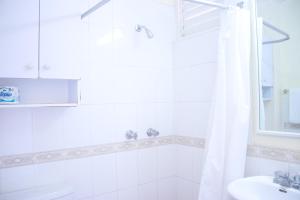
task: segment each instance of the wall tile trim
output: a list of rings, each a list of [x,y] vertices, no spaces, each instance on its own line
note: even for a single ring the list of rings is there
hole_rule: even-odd
[[[248,147],[247,154],[248,156],[255,157],[263,158],[267,159],[280,161],[292,163],[296,163],[300,164],[300,151],[295,151],[287,149],[277,148],[270,147],[264,146],[253,145],[249,145]]]
[[[205,148],[205,139],[202,138],[172,135],[171,135],[162,137],[145,139],[134,141],[128,141],[124,142],[82,147],[65,149],[50,151],[23,154],[4,156],[0,157],[0,168],[7,168],[51,162],[73,159],[77,159],[86,157],[102,155],[139,149],[149,148],[158,146],[175,144],[194,147],[199,148]],[[286,149],[282,149],[263,146],[249,145],[247,153],[248,156],[257,157],[268,159],[281,161],[293,163],[300,163],[300,151],[293,151]]]

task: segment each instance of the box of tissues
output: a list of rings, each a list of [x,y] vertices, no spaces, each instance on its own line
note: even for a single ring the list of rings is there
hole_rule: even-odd
[[[18,89],[17,87],[1,86],[0,87],[0,104],[15,104],[19,102],[19,94]]]

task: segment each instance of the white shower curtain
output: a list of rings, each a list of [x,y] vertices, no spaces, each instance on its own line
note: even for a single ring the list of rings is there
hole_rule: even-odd
[[[232,8],[222,12],[221,19],[221,27],[219,36],[218,59],[218,66],[216,82],[213,100],[211,118],[206,146],[206,157],[203,170],[200,188],[199,200],[226,200],[230,198],[227,192],[227,187],[230,182],[236,179],[244,176],[244,171],[248,138],[250,99],[249,78],[250,36],[250,16],[249,11],[237,8]]]

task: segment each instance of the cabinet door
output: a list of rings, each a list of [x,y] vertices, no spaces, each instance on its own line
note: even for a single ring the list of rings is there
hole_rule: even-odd
[[[37,78],[38,74],[38,50],[39,18],[39,0],[0,0],[0,77],[15,78]]]
[[[82,63],[83,40],[84,26],[85,21],[81,20],[80,16],[84,9],[86,9],[85,3],[88,0],[40,0],[40,77],[43,78],[72,79],[80,79],[80,67]]]

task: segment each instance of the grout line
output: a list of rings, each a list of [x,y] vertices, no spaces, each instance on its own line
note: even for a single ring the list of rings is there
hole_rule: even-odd
[[[205,65],[212,64],[217,64],[217,61],[216,60],[212,60],[210,61],[206,61],[193,64],[185,65],[179,65],[175,64],[173,68],[172,67],[173,71],[177,70],[186,69],[195,68],[199,69],[199,70],[204,68],[204,65],[206,69],[207,66]]]
[[[40,37],[41,31],[41,10],[40,12],[41,8],[41,0],[39,0],[38,17],[39,18],[38,23],[38,78],[40,78],[40,71],[41,73],[40,67],[41,69],[40,63],[40,59],[41,61],[40,57],[41,53],[40,54],[41,46],[41,35]]]

